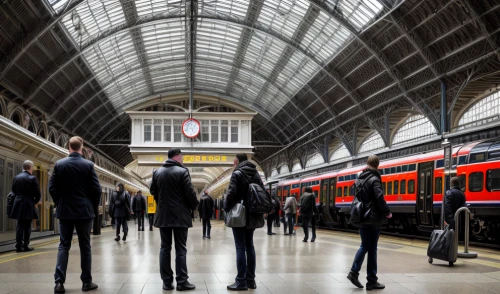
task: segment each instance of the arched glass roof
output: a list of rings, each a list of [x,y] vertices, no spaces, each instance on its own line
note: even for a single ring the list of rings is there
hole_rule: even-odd
[[[308,158],[306,165],[306,167],[310,167],[318,165],[325,163],[324,160],[323,156],[319,153],[315,153],[311,155]]]
[[[474,104],[462,115],[458,123],[457,129],[459,130],[484,124],[500,119],[500,90],[494,93],[485,97]]]
[[[351,155],[347,148],[343,143],[342,145],[333,151],[330,158],[330,161],[334,161],[345,158],[350,157]]]
[[[369,136],[364,140],[359,148],[359,152],[357,153],[362,153],[379,150],[385,147],[384,141],[383,140],[379,133],[375,131]]]
[[[394,136],[392,145],[396,145],[401,144],[414,142],[420,140],[429,138],[438,133],[428,118],[422,115],[415,115],[406,119]]]

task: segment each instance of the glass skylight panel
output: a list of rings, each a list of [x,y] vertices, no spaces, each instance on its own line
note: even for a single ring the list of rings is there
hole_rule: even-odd
[[[222,60],[231,64],[234,60],[236,52],[238,48],[238,44],[242,29],[240,27],[216,23],[214,22],[198,22],[196,45],[197,58],[202,58],[218,60]]]
[[[164,14],[172,14],[172,13],[176,14],[183,15],[185,10],[185,3],[179,0],[135,0],[135,4],[137,11],[138,16],[143,17],[154,16]]]
[[[126,21],[120,1],[87,0],[77,6],[73,12],[64,17],[63,22],[69,32],[77,44],[84,42],[111,28],[125,23]],[[79,26],[79,30],[74,29]]]
[[[258,22],[273,30],[281,33],[288,38],[292,38],[296,30],[303,19],[310,4],[307,0],[275,0],[271,1],[265,1],[261,10],[261,12],[258,18]]]
[[[351,156],[350,153],[347,148],[343,143],[342,146],[336,149],[332,154],[330,158],[330,161],[340,160],[341,159],[346,158]]]
[[[325,163],[323,157],[320,153],[316,153],[314,154],[309,156],[306,164],[306,168],[309,167],[316,166],[314,165],[319,165]]]
[[[227,85],[232,66],[225,64],[214,62],[204,61],[198,60],[195,69],[195,75],[196,79],[195,86],[201,85],[205,85],[212,88],[219,90],[217,91],[225,92]]]
[[[327,0],[332,4],[338,2],[337,7],[342,11],[343,15],[349,22],[352,25],[359,31],[372,21],[383,8],[383,4],[380,4],[379,0],[339,0],[341,1]]]
[[[360,153],[368,152],[371,151],[375,151],[384,148],[385,146],[384,142],[382,138],[379,133],[375,131],[368,137],[364,140],[360,147],[359,152]]]
[[[500,119],[500,91],[498,91],[480,100],[470,107],[462,116],[459,121],[458,125],[463,127],[465,126],[471,127],[479,124],[488,123],[494,120]],[[483,120],[487,120],[484,123]],[[477,124],[474,122],[478,122]]]
[[[211,14],[221,14],[229,16],[241,18],[245,18],[248,8],[250,1],[246,0],[213,0],[209,1],[203,1],[199,2],[198,7],[198,15]]]
[[[416,115],[408,118],[395,134],[393,141],[393,145],[396,145],[404,143],[412,142],[423,139],[432,137],[432,136],[437,134],[436,130],[430,121],[425,116],[421,115]]]
[[[252,38],[250,42],[242,65],[248,68],[251,68],[265,77],[269,76],[279,59],[285,47],[285,44],[272,38],[256,32],[252,36]]]
[[[184,21],[180,22],[177,20],[169,20],[154,24],[154,25],[141,28],[141,33],[143,37],[143,45],[149,62],[153,63],[162,61],[173,60],[185,60],[185,32]]]
[[[54,10],[54,11],[58,12],[61,9],[65,7],[65,5],[70,1],[68,0],[48,0],[49,4],[50,5],[51,5]]]

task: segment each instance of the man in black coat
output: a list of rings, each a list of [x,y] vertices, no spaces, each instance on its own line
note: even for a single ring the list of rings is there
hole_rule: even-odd
[[[274,208],[272,212],[267,215],[267,234],[270,235],[276,235],[272,231],[273,224],[274,222],[278,217],[279,212],[280,208],[280,204],[279,200],[276,195],[271,195],[272,199]]]
[[[263,214],[253,214],[249,213],[247,208],[246,217],[247,227],[232,227],[233,235],[235,240],[237,269],[238,273],[234,284],[227,286],[227,289],[233,291],[242,291],[250,289],[256,289],[255,275],[256,263],[256,257],[253,240],[255,228],[260,228],[264,226]],[[242,201],[245,207],[249,207],[248,191],[249,183],[254,183],[260,185],[264,191],[263,183],[256,167],[253,163],[249,162],[246,154],[241,153],[236,155],[234,162],[235,168],[231,176],[227,192],[224,199],[224,210],[228,212],[238,203]]]
[[[68,262],[69,252],[71,246],[74,228],[76,228],[80,250],[82,274],[81,273],[82,287],[82,291],[88,291],[97,289],[97,285],[92,283],[91,268],[92,254],[91,256],[90,232],[97,208],[101,195],[101,187],[92,162],[84,159],[82,155],[83,143],[83,139],[79,137],[72,137],[69,141],[69,156],[56,162],[49,183],[49,191],[57,208],[56,212],[56,216],[59,220],[60,226],[60,243],[58,249],[58,253],[55,274],[55,293],[65,293],[64,285],[66,278],[66,271]]]
[[[133,209],[138,221],[138,231],[144,231],[144,218],[147,206],[145,197],[143,196],[141,191],[139,190],[136,195],[132,200],[132,209]],[[142,225],[142,230],[141,228]]]
[[[451,184],[452,188],[446,192],[445,197],[445,208],[444,206],[445,214],[445,225],[450,225],[450,229],[455,229],[455,222],[454,217],[457,210],[462,207],[465,207],[466,203],[466,199],[464,194],[460,188],[460,181],[458,177],[451,177]]]
[[[31,231],[31,224],[33,219],[38,219],[38,215],[35,206],[41,200],[41,195],[38,181],[36,177],[32,175],[34,166],[32,161],[27,160],[23,164],[23,171],[13,179],[12,191],[16,197],[15,198],[9,218],[17,220],[16,235],[16,252],[32,251],[33,247],[29,247]]]
[[[214,207],[214,201],[210,195],[209,195],[207,190],[205,190],[203,195],[200,198],[200,203],[198,207],[199,215],[202,220],[203,230],[203,238],[207,237],[206,238],[210,239],[210,235],[211,227],[210,220],[212,216]]]
[[[309,234],[309,223],[311,223],[312,229],[312,237],[311,242],[315,242],[316,236],[316,220],[315,215],[319,215],[318,209],[316,207],[315,195],[314,195],[311,187],[306,187],[304,191],[305,192],[300,199],[298,206],[300,207],[300,212],[302,219],[303,228],[305,236],[302,242],[307,242]]]
[[[191,211],[196,209],[198,202],[196,194],[193,187],[188,169],[182,165],[183,159],[180,149],[175,148],[168,151],[168,159],[163,166],[154,172],[151,184],[150,191],[154,196],[157,206],[154,221],[154,226],[159,228],[161,237],[160,264],[160,272],[163,283],[163,290],[173,290],[173,272],[171,266],[171,257],[172,233],[175,241],[176,259],[176,278],[178,291],[191,290],[195,289],[195,285],[189,283],[186,259],[187,250],[186,245],[188,230],[192,225]]]

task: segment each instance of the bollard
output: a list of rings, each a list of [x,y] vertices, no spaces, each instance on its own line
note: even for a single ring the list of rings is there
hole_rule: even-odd
[[[458,209],[454,216],[455,224],[455,241],[457,245],[457,256],[463,258],[477,258],[478,254],[475,252],[468,252],[469,246],[469,234],[470,226],[469,228],[470,211],[467,207],[463,207],[459,209]],[[464,211],[465,215],[464,242],[464,252],[458,252],[458,245],[459,225],[460,227],[459,220],[459,216],[462,211]]]

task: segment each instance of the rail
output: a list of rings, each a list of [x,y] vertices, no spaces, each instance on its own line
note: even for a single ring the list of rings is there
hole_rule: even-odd
[[[466,207],[462,207],[457,210],[454,217],[455,225],[455,244],[457,244],[456,249],[457,247],[457,257],[464,258],[477,258],[478,256],[479,255],[475,252],[469,252],[469,234],[470,228],[469,223],[471,211]],[[460,227],[459,219],[460,213],[463,211],[465,215],[465,221],[464,228],[465,226],[464,243],[464,252],[458,252],[458,245],[459,225]]]

